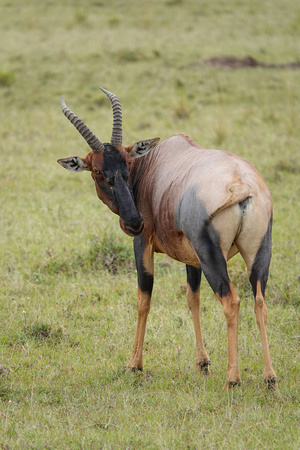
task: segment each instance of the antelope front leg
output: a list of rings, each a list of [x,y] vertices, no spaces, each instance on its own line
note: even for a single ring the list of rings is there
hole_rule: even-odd
[[[138,287],[138,298],[137,303],[138,315],[138,319],[135,340],[132,355],[128,367],[132,370],[143,370],[143,351],[144,337],[145,335],[147,318],[150,310],[150,305],[151,297],[146,293],[142,291]]]
[[[233,386],[241,384],[241,379],[239,371],[238,362],[238,325],[240,304],[240,300],[238,296],[230,283],[230,292],[226,295],[221,298],[218,294],[217,296],[222,304],[227,323],[228,347],[228,373],[227,380],[223,388],[225,390]]]
[[[135,341],[130,361],[127,367],[133,370],[143,370],[143,347],[146,328],[147,319],[150,309],[151,297],[154,279],[153,274],[154,265],[153,262],[153,250],[151,245],[146,245],[143,235],[140,235],[134,239],[134,249],[136,262],[138,281],[138,298],[137,302],[138,318]]]
[[[201,268],[196,267],[192,266],[186,265],[187,279],[187,299],[189,308],[192,314],[196,340],[197,356],[197,369],[201,370],[207,375],[209,375],[209,366],[211,363],[208,355],[205,349],[203,341],[200,318],[200,292],[201,272],[202,274]]]

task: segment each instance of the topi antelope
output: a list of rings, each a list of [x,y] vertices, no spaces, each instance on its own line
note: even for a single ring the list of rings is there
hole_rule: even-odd
[[[200,284],[202,271],[223,307],[227,323],[228,345],[228,375],[224,388],[242,384],[238,366],[238,324],[240,300],[229,279],[226,261],[239,252],[245,261],[255,300],[255,313],[261,336],[264,359],[264,378],[268,386],[276,386],[276,375],[271,362],[266,331],[267,309],[264,300],[271,256],[272,200],[268,189],[262,177],[249,162],[229,152],[202,148],[185,135],[173,135],[158,145],[159,138],[139,141],[127,147],[122,145],[122,111],[120,102],[117,96],[101,88],[111,101],[113,112],[113,126],[111,143],[102,143],[89,129],[67,106],[62,97],[62,111],[84,138],[92,150],[84,159],[77,156],[57,160],[63,167],[72,171],[90,171],[95,184],[98,197],[120,218],[120,226],[125,233],[133,237],[138,281],[138,297],[137,301],[138,317],[135,341],[128,368],[134,370],[143,368],[142,352],[154,278],[154,252],[165,253],[170,257],[186,264],[187,282],[187,299],[192,315],[196,338],[197,357],[197,367],[208,375],[210,361],[203,342],[200,321]]]

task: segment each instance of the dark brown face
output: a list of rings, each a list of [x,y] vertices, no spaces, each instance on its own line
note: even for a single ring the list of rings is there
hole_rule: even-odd
[[[145,156],[158,143],[159,138],[147,140],[139,141],[127,147],[122,146],[122,110],[120,102],[116,95],[102,88],[101,89],[111,101],[113,112],[113,127],[112,131],[111,144],[103,144],[91,131],[79,117],[72,112],[66,105],[63,96],[61,102],[62,112],[75,127],[88,144],[92,151],[84,159],[77,156],[67,158],[59,159],[58,163],[68,170],[76,172],[80,172],[86,170],[91,171],[95,184],[98,196],[112,211],[120,216],[120,225],[124,232],[132,236],[139,235],[142,231],[144,226],[144,222],[135,204],[131,187],[127,161]]]
[[[98,197],[116,214],[120,215],[120,224],[123,231],[131,236],[135,236],[141,233],[143,229],[143,220],[135,204],[132,192],[127,164],[128,156],[126,152],[118,149],[110,144],[104,144],[105,150],[100,153],[90,153],[86,159],[91,167],[91,175],[94,180]]]

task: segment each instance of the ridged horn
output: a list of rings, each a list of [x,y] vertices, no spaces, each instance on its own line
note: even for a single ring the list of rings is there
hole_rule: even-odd
[[[113,127],[111,140],[111,144],[115,146],[121,146],[122,144],[122,109],[121,104],[117,96],[114,94],[101,87],[99,88],[107,95],[111,102],[113,111]]]
[[[62,97],[61,104],[62,110],[64,114],[71,122],[86,141],[94,153],[99,153],[104,150],[104,146],[102,142],[96,137],[78,116],[73,113],[66,105],[63,96]]]

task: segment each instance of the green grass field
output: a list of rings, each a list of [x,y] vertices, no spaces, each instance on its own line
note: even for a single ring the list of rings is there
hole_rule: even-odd
[[[160,449],[257,449],[296,449],[300,447],[299,392],[300,184],[300,70],[261,67],[232,70],[206,65],[205,60],[220,56],[252,57],[261,62],[277,65],[299,61],[300,37],[300,4],[292,0],[237,1],[155,0],[148,2],[134,0],[38,1],[2,0],[0,7],[0,178],[1,198],[0,221],[0,366],[0,448],[5,449]],[[226,323],[222,308],[203,279],[201,315],[205,343],[212,362],[210,378],[195,372],[195,341],[192,321],[185,297],[185,267],[162,255],[156,258],[154,294],[146,332],[143,374],[124,371],[132,350],[136,323],[136,278],[131,239],[119,230],[118,219],[97,198],[92,180],[87,173],[73,174],[64,170],[56,163],[56,159],[77,154],[83,157],[90,150],[62,113],[60,107],[61,94],[66,102],[105,143],[110,139],[112,122],[111,105],[98,86],[103,86],[118,95],[123,105],[124,144],[158,136],[162,139],[179,132],[187,134],[204,147],[226,149],[246,158],[257,167],[271,189],[274,205],[273,255],[266,299],[268,310],[268,333],[273,364],[279,380],[279,389],[268,391],[264,384],[262,347],[254,312],[254,304],[243,261],[238,256],[228,264],[231,278],[241,298],[239,351],[242,387],[222,392],[227,372],[227,344]]]

